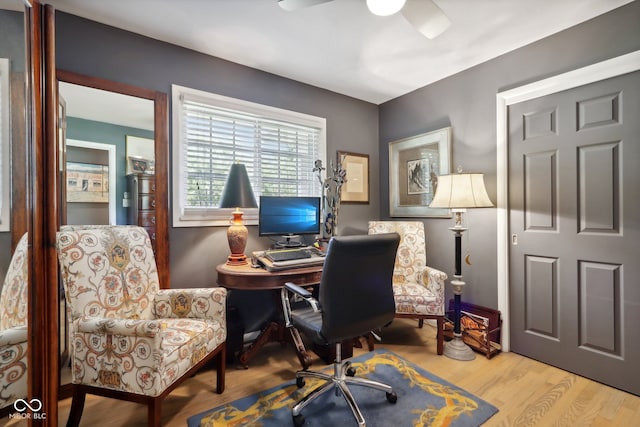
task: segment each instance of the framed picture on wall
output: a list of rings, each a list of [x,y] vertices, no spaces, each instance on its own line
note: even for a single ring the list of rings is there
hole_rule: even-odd
[[[361,154],[338,151],[337,154],[338,161],[346,173],[346,181],[341,188],[341,203],[356,203],[369,204],[369,156],[366,154]]]
[[[151,160],[135,156],[128,156],[128,169],[130,173],[139,174],[143,174],[152,173],[150,166],[150,161]]]
[[[149,138],[145,138],[128,135],[126,137],[126,155],[128,159],[134,158],[135,159],[141,159],[146,161],[145,173],[154,173],[154,161],[155,157],[154,150],[154,140]],[[132,169],[132,163],[130,160],[127,164],[127,174],[136,173],[143,173]]]
[[[437,186],[437,176],[450,173],[451,163],[451,126],[434,131],[407,138],[389,143],[389,191],[390,217],[440,217],[447,218],[451,216],[449,209],[437,209],[429,207]]]
[[[66,181],[67,202],[109,203],[109,169],[108,165],[67,162],[66,169]]]

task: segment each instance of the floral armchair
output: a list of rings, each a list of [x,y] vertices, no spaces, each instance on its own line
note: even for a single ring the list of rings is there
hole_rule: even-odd
[[[69,227],[57,233],[57,249],[67,304],[70,312],[70,321],[73,399],[68,425],[78,425],[81,417],[86,393],[148,404],[149,426],[161,426],[161,401],[183,380],[188,378],[211,359],[216,358],[217,380],[217,392],[222,393],[224,389],[226,340],[226,290],[222,288],[180,289],[159,289],[157,270],[149,237],[144,228],[135,226],[102,227],[87,229]]]
[[[437,354],[442,355],[444,350],[445,288],[446,273],[426,266],[426,249],[424,225],[421,221],[370,221],[368,225],[369,234],[373,234],[397,232],[401,237],[396,257],[393,280],[394,296],[396,307],[395,317],[416,318],[421,329],[424,319],[435,319],[437,323]]]
[[[27,397],[27,352],[28,278],[28,235],[25,233],[20,240],[13,254],[2,288],[0,296],[0,417],[4,417],[7,413],[13,412],[13,402],[17,399]]]

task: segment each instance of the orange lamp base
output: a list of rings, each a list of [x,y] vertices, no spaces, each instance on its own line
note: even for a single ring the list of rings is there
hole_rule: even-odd
[[[228,242],[231,254],[228,256],[227,265],[239,266],[248,264],[247,258],[244,252],[248,237],[248,231],[243,222],[242,217],[243,213],[237,208],[232,214],[233,216],[232,223],[227,231]]]

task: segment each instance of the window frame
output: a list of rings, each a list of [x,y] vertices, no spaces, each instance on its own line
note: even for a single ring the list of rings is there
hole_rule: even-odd
[[[173,227],[229,226],[233,209],[215,208],[203,208],[197,213],[193,211],[186,212],[183,204],[185,195],[182,190],[183,172],[180,166],[183,162],[183,143],[182,139],[183,119],[181,100],[184,95],[192,99],[217,107],[230,109],[245,113],[321,129],[318,136],[318,158],[326,165],[326,119],[324,118],[225,96],[183,86],[172,84],[172,125],[173,129],[172,164],[172,201]],[[258,225],[258,208],[251,209],[243,209],[245,225]],[[260,196],[254,187],[256,198]]]

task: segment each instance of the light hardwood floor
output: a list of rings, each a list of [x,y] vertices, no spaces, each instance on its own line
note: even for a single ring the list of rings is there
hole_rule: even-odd
[[[413,320],[397,319],[383,333],[383,342],[375,345],[390,350],[419,365],[430,372],[472,393],[497,407],[499,411],[484,426],[627,426],[640,425],[640,397],[632,395],[513,353],[502,353],[489,360],[479,353],[475,360],[466,363],[435,355],[435,329],[427,324],[421,331]],[[185,427],[187,417],[279,384],[292,378],[299,365],[291,346],[281,346],[277,343],[271,343],[251,361],[249,369],[245,370],[233,365],[228,366],[225,392],[221,395],[215,394],[215,373],[210,369],[202,371],[179,387],[163,403],[163,422],[166,427]],[[146,408],[141,405],[88,395],[81,423],[83,427],[118,426],[129,427],[146,425]],[[61,400],[58,426],[65,426],[71,399]],[[361,354],[366,350],[354,349],[355,356]],[[316,358],[312,369],[323,363]]]

